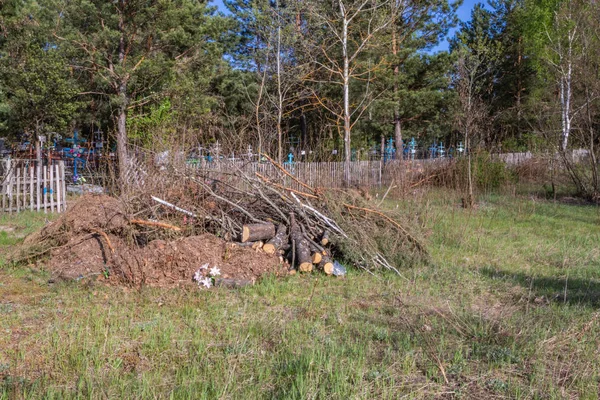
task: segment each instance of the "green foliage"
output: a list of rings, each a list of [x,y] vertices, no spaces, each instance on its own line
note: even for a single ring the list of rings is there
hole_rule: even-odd
[[[488,193],[494,191],[496,191],[506,184],[511,182],[512,176],[504,161],[491,159],[489,155],[479,154],[472,160],[473,176],[477,188],[482,191]]]
[[[293,136],[300,146],[314,151],[315,157],[330,157],[332,150],[343,147],[342,128],[341,46],[333,31],[339,28],[339,3],[318,1],[230,0],[224,1],[231,14],[221,15],[207,2],[192,0],[135,0],[117,3],[98,0],[3,0],[0,16],[0,135],[57,131],[65,134],[73,125],[88,133],[99,128],[108,134],[116,130],[116,115],[126,113],[130,139],[149,146],[153,136],[204,144],[218,140],[226,147],[237,147],[236,153],[262,140],[263,150],[274,150],[279,124],[285,144]],[[456,10],[460,3],[447,0],[408,1],[404,2],[383,2],[376,9],[356,16],[350,25],[349,50],[362,49],[351,61],[350,99],[353,148],[379,148],[380,138],[394,135],[397,125],[403,138],[413,136],[428,144],[435,140],[455,145],[466,133],[453,124],[462,113],[457,105],[456,60],[466,53],[482,62],[476,91],[487,114],[481,145],[489,149],[526,150],[540,147],[540,138],[556,127],[554,78],[550,64],[558,61],[550,43],[558,44],[566,31],[555,24],[558,14],[573,8],[573,21],[585,22],[587,54],[580,65],[594,64],[593,35],[597,18],[594,3],[581,1],[539,0],[490,0],[486,6],[475,5],[470,20],[462,22],[448,52],[431,52],[457,22]],[[382,22],[384,27],[360,47],[367,31]],[[356,1],[344,0],[347,7],[363,4]],[[167,102],[170,118],[161,120]],[[395,11],[391,4],[403,6]]]
[[[157,131],[161,128],[167,128],[174,120],[173,110],[169,100],[165,99],[161,104],[147,108],[149,109],[148,114],[136,116],[128,119],[128,126],[129,136],[134,140],[144,146],[148,146],[155,140],[160,140],[161,138],[156,136]]]
[[[80,89],[73,77],[63,48],[58,46],[49,32],[50,20],[45,9],[34,2],[27,1],[12,9],[12,13],[4,16],[6,35],[0,43],[0,89],[3,93],[5,122],[6,133],[26,132],[31,136],[53,132],[65,133],[81,105],[77,95]]]
[[[526,25],[529,19],[528,11],[523,0],[491,0],[488,8],[477,4],[472,12],[471,20],[464,23],[452,42],[452,50],[456,51],[461,48],[474,57],[485,58],[484,66],[485,70],[481,71],[477,94],[487,106],[489,119],[494,121],[489,133],[490,141],[497,145],[507,140],[514,141],[516,146],[527,146],[527,141],[524,136],[534,119],[529,106],[533,101],[533,96],[540,83],[536,76],[536,70],[527,41],[529,33]]]
[[[471,165],[471,169],[474,188],[481,193],[494,193],[508,184],[515,183],[517,178],[513,171],[507,167],[506,163],[500,160],[494,159],[487,153],[480,152],[472,155]],[[444,172],[444,176],[440,181],[441,185],[452,187],[458,190],[464,190],[467,186],[468,158],[462,157]]]

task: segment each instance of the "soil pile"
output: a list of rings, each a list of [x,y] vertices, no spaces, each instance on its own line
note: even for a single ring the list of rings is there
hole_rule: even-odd
[[[43,265],[57,277],[68,279],[96,276],[103,278],[107,276],[111,282],[130,285],[173,286],[191,284],[195,272],[204,264],[220,269],[222,278],[240,281],[254,281],[265,274],[282,274],[288,271],[278,257],[268,255],[261,251],[236,246],[210,234],[183,237],[179,234],[167,233],[160,239],[148,240],[149,237],[156,237],[155,230],[153,236],[148,235],[148,230],[132,224],[124,205],[117,199],[104,195],[90,195],[84,196],[57,220],[25,240],[26,251],[35,254],[43,253],[51,256]]]

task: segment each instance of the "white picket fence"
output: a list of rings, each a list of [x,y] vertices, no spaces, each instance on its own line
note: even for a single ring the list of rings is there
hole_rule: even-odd
[[[65,166],[63,161],[56,160],[44,165],[32,160],[4,160],[0,169],[1,199],[0,212],[17,213],[23,211],[63,212],[67,208],[66,195]]]

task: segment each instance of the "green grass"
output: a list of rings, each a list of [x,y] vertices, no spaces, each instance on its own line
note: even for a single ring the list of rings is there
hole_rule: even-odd
[[[419,399],[444,398],[597,399],[600,361],[600,215],[596,207],[559,204],[526,197],[486,196],[475,211],[461,210],[457,196],[444,192],[430,192],[424,197],[386,201],[387,206],[404,210],[427,230],[432,261],[427,265],[401,270],[403,277],[384,275],[377,278],[352,270],[346,279],[334,279],[319,275],[270,278],[253,287],[235,291],[218,289],[209,291],[151,289],[135,290],[80,283],[47,284],[48,276],[38,269],[4,267],[0,273],[0,398],[229,398],[233,399],[282,398],[297,399],[412,398]],[[20,240],[15,237],[40,225],[45,218],[31,214],[16,218],[0,217],[0,224],[19,228],[0,238],[0,252],[8,249]]]
[[[57,216],[53,214],[48,214],[31,212],[18,213],[12,214],[0,213],[0,267],[2,267],[6,261],[7,254],[28,235],[43,226],[45,222],[53,219]]]

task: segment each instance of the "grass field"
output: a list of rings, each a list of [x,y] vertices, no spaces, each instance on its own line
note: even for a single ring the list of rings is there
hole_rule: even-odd
[[[0,266],[0,398],[95,398],[256,399],[260,398],[313,399],[424,399],[439,398],[598,399],[600,395],[600,213],[597,207],[556,203],[525,196],[485,196],[473,212],[459,207],[459,198],[448,192],[431,193],[411,199],[387,200],[385,206],[403,209],[427,230],[431,263],[401,270],[402,277],[386,274],[375,277],[352,269],[345,279],[333,279],[317,274],[280,279],[268,278],[256,286],[235,291],[220,289],[207,291],[150,289],[135,290],[78,283],[48,283],[47,273],[23,267]],[[16,218],[0,216],[0,255],[18,243],[22,236],[44,223],[44,215],[24,214]]]

